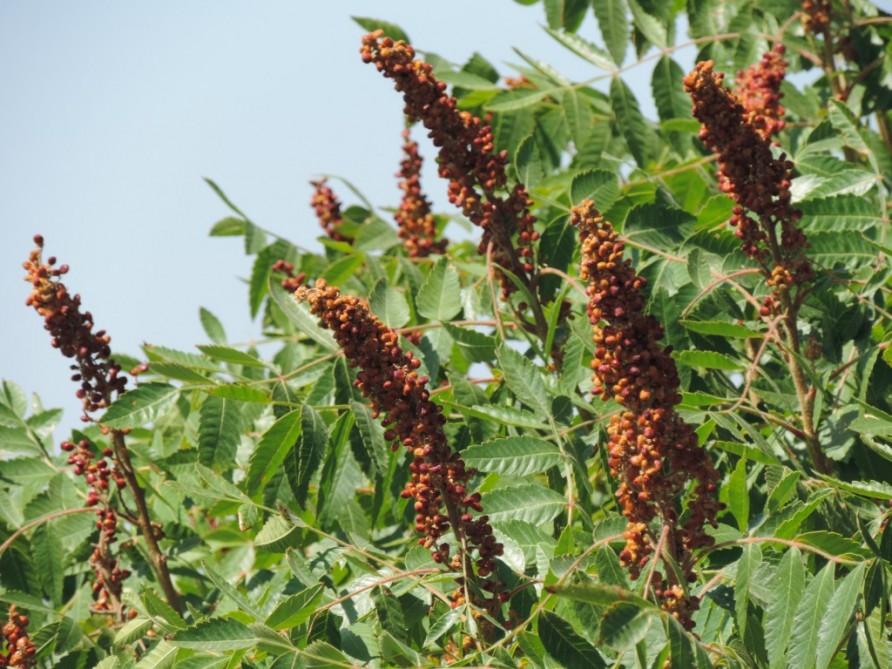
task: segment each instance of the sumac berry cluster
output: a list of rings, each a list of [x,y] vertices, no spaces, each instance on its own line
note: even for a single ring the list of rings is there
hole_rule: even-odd
[[[81,420],[90,421],[88,413],[108,406],[116,393],[123,392],[127,381],[119,366],[110,360],[111,352],[109,345],[111,338],[104,330],[93,332],[93,318],[91,312],[81,312],[81,299],[79,295],[72,296],[59,278],[68,272],[68,266],[63,264],[55,268],[56,258],[51,256],[45,263],[42,259],[43,237],[37,234],[34,238],[36,246],[23,266],[27,272],[25,280],[33,285],[26,302],[44,319],[44,327],[51,334],[53,347],[58,348],[66,358],[74,358],[76,363],[70,366],[74,373],[72,379],[80,384],[77,395],[83,404],[84,414]]]
[[[831,18],[832,0],[803,0],[802,5],[802,22],[807,33],[818,34],[825,32],[829,27]]]
[[[318,180],[310,182],[314,189],[310,202],[320,224],[328,237],[336,241],[347,241],[346,237],[339,232],[338,228],[343,221],[341,211],[341,204],[332,190],[327,184],[327,179],[323,178]]]
[[[494,611],[507,596],[494,576],[495,558],[503,553],[503,547],[495,539],[487,515],[473,516],[482,511],[480,494],[467,491],[468,482],[475,472],[466,468],[462,458],[449,447],[443,427],[445,419],[439,406],[432,402],[427,388],[428,378],[418,373],[421,361],[399,345],[399,335],[374,316],[364,301],[352,296],[342,295],[338,289],[318,280],[314,288],[301,287],[296,294],[297,299],[306,301],[323,326],[332,331],[349,364],[358,370],[355,386],[370,400],[374,417],[381,416],[386,438],[395,450],[402,444],[413,458],[409,466],[411,476],[402,494],[414,500],[416,530],[425,536],[418,543],[431,550],[434,560],[457,571],[476,572],[476,582],[494,596],[473,602]],[[459,543],[454,552],[449,543],[441,540],[451,527]],[[463,602],[464,593],[457,593],[452,600],[457,605]],[[463,552],[461,543],[476,554],[472,564],[472,556]]]
[[[420,177],[423,162],[418,150],[418,144],[411,139],[408,127],[403,132],[403,159],[400,165],[400,169],[396,176],[400,179],[399,186],[403,193],[400,205],[394,216],[398,227],[398,233],[410,257],[426,257],[433,253],[443,254],[449,241],[436,239],[436,226],[430,203],[421,188]]]
[[[760,61],[739,72],[736,79],[734,92],[744,109],[744,120],[753,127],[759,135],[768,140],[782,131],[785,126],[784,116],[785,110],[781,103],[782,94],[780,88],[785,76],[787,63],[784,59],[785,47],[779,43],[770,50],[764,53]]]
[[[482,228],[483,232],[478,250],[485,254],[492,243],[493,262],[508,269],[524,281],[531,282],[534,271],[532,243],[539,238],[533,227],[536,218],[530,212],[531,199],[522,183],[508,189],[506,176],[507,152],[495,150],[493,131],[489,125],[468,112],[459,110],[455,98],[446,93],[446,84],[435,77],[431,65],[415,59],[414,49],[408,44],[384,36],[380,30],[364,36],[360,52],[365,63],[373,63],[384,76],[393,79],[396,88],[404,97],[406,117],[422,122],[439,151],[439,175],[449,181],[448,194],[450,202],[459,207],[467,218]],[[515,290],[514,284],[499,272],[503,294],[507,296]],[[513,237],[517,233],[516,248]]]
[[[753,123],[747,122],[747,112],[734,95],[722,85],[724,74],[714,71],[712,61],[702,61],[684,78],[684,86],[693,99],[693,114],[701,123],[700,138],[708,148],[718,154],[718,179],[720,188],[734,200],[735,204],[730,222],[742,242],[742,250],[759,263],[773,291],[762,306],[761,312],[764,317],[778,311],[778,296],[781,302],[787,301],[792,285],[801,285],[813,278],[813,269],[805,254],[807,239],[797,225],[803,213],[792,205],[790,191],[793,166],[784,153],[774,158],[770,142]]]
[[[30,622],[28,616],[19,613],[15,605],[10,605],[8,612],[8,618],[2,629],[6,647],[6,654],[0,654],[0,669],[6,668],[13,669],[26,669],[34,666],[36,648],[28,634],[27,629]]]
[[[90,563],[94,571],[94,577],[92,589],[94,600],[93,610],[122,614],[121,603],[122,583],[130,574],[129,570],[121,568],[113,552],[113,546],[117,539],[118,516],[109,499],[110,481],[114,481],[119,490],[126,488],[126,479],[114,464],[112,448],[105,448],[97,460],[90,444],[85,438],[76,443],[65,441],[60,445],[62,450],[69,453],[68,461],[76,475],[83,477],[89,488],[85,504],[96,509],[96,525],[99,532],[99,537],[91,554]]]
[[[285,278],[281,280],[281,285],[285,290],[293,293],[306,281],[306,275],[303,271],[295,273],[295,269],[294,264],[288,261],[280,259],[275,262],[272,267],[272,271],[284,274]]]
[[[687,580],[694,580],[692,550],[713,544],[705,526],[716,524],[718,475],[705,451],[699,447],[693,430],[673,409],[680,400],[678,374],[669,348],[659,344],[664,331],[654,318],[645,314],[643,292],[646,282],[623,257],[624,245],[611,225],[604,220],[591,201],[585,201],[571,211],[571,223],[578,228],[582,247],[580,277],[587,281],[588,313],[594,332],[594,391],[606,400],[614,400],[624,408],[621,413],[612,416],[608,425],[610,471],[619,482],[616,494],[622,511],[627,520],[626,545],[619,557],[636,579],[660,541],[650,522],[657,519],[662,523],[666,550],[671,554]],[[665,577],[654,571],[652,583],[661,605],[687,627],[692,627],[691,615],[697,604],[670,569]],[[681,520],[681,502],[689,482],[693,482],[686,519]]]

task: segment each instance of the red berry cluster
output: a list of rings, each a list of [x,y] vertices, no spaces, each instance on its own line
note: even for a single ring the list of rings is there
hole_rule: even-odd
[[[410,257],[426,257],[433,253],[442,254],[448,244],[447,240],[436,240],[436,227],[430,203],[421,188],[420,177],[422,162],[417,143],[411,140],[409,130],[405,129],[402,134],[404,140],[403,147],[404,158],[401,162],[399,171],[396,176],[400,178],[399,188],[403,191],[401,203],[395,215],[400,237]]]
[[[829,26],[831,18],[832,3],[831,0],[803,0],[802,5],[802,19],[806,32],[817,34],[823,33]]]
[[[347,241],[346,237],[339,232],[338,228],[342,222],[341,205],[333,191],[327,184],[327,179],[322,179],[310,182],[314,189],[310,202],[322,227],[330,239],[337,241]]]
[[[3,627],[3,634],[6,644],[6,655],[0,654],[0,669],[6,668],[13,669],[26,669],[34,666],[36,648],[28,635],[27,628],[30,622],[28,616],[19,613],[15,604],[9,606],[7,623]]]
[[[502,554],[503,548],[495,539],[487,515],[474,517],[472,512],[483,512],[479,493],[468,493],[466,486],[476,472],[466,468],[462,458],[449,447],[443,427],[445,419],[439,406],[432,402],[426,386],[428,378],[417,373],[421,360],[399,347],[399,335],[373,315],[364,301],[345,295],[320,279],[313,288],[300,288],[296,293],[298,300],[307,300],[311,311],[334,335],[350,365],[358,370],[355,386],[370,400],[374,417],[384,416],[385,437],[396,450],[401,443],[414,458],[409,466],[411,477],[402,494],[406,498],[414,498],[416,530],[425,535],[419,543],[432,551],[434,560],[456,570],[471,569],[471,562],[460,546],[453,555],[449,542],[439,541],[450,529],[469,552],[476,549],[475,565],[479,583],[483,589],[493,593],[493,598],[476,602],[493,610],[507,597],[493,576],[496,557]],[[454,602],[459,605],[462,595],[456,595]]]
[[[83,439],[76,444],[70,441],[63,441],[60,449],[70,453],[68,463],[72,465],[75,474],[84,478],[88,486],[86,505],[96,509],[99,538],[90,557],[90,562],[95,574],[93,586],[94,606],[95,611],[122,613],[120,609],[122,582],[131,572],[120,567],[112,551],[112,547],[116,540],[118,525],[118,517],[109,500],[109,481],[113,479],[120,491],[126,487],[126,479],[114,464],[112,448],[105,448],[98,460],[94,461],[94,453],[88,441]]]
[[[306,281],[306,274],[302,272],[295,273],[295,268],[293,263],[280,259],[275,262],[272,267],[272,271],[279,272],[286,276],[281,282],[282,287],[286,290],[293,293]]]
[[[704,526],[716,524],[715,517],[720,506],[715,497],[718,475],[705,451],[699,447],[693,430],[673,409],[680,400],[678,375],[670,350],[659,343],[664,331],[654,318],[645,314],[643,292],[646,282],[623,257],[624,245],[611,225],[604,220],[591,201],[586,200],[571,211],[571,223],[578,228],[582,247],[581,279],[587,280],[588,314],[593,327],[596,350],[592,363],[595,393],[619,403],[624,410],[611,418],[608,428],[609,442],[609,463],[613,476],[619,480],[617,498],[628,522],[621,559],[636,579],[654,550],[657,541],[649,523],[658,518],[667,534],[666,546],[689,580],[694,580],[692,550],[713,544]],[[655,572],[653,582],[662,606],[689,627],[698,601],[688,596],[671,573],[665,579]],[[694,482],[686,520],[680,521],[680,502],[689,481]]]
[[[446,93],[446,84],[436,79],[429,64],[416,60],[414,49],[403,41],[394,41],[377,31],[364,36],[360,51],[364,62],[373,63],[384,76],[393,79],[397,90],[403,94],[406,115],[412,120],[420,120],[428,130],[435,146],[439,147],[439,175],[449,181],[448,194],[450,202],[459,207],[467,218],[484,230],[478,251],[485,254],[492,242],[494,262],[531,284],[534,271],[532,244],[539,236],[533,227],[536,218],[530,213],[531,200],[524,186],[518,183],[508,190],[506,172],[507,154],[504,150],[496,153],[492,128],[468,112],[458,110],[456,99]],[[514,283],[500,273],[503,296],[515,291]],[[512,240],[516,232],[518,237],[516,249]]]
[[[77,363],[70,366],[75,372],[71,378],[81,384],[76,396],[83,401],[84,414],[81,420],[90,421],[88,413],[108,406],[116,393],[124,392],[126,380],[117,364],[110,361],[111,351],[109,345],[111,338],[104,330],[93,332],[93,318],[91,312],[80,312],[81,300],[79,295],[72,296],[59,278],[70,270],[64,264],[55,269],[56,257],[49,257],[45,263],[42,259],[43,237],[37,234],[34,238],[36,247],[22,266],[28,271],[25,280],[31,283],[33,288],[25,303],[34,308],[44,319],[44,326],[51,334],[53,347],[58,348],[64,356],[75,359]]]
[[[705,61],[697,64],[694,70],[685,77],[684,84],[693,101],[693,114],[701,123],[700,138],[708,148],[718,154],[718,177],[720,189],[736,201],[731,220],[745,253],[759,262],[774,292],[762,306],[762,315],[768,315],[777,309],[776,297],[786,293],[794,283],[800,285],[812,279],[813,270],[805,254],[807,243],[805,235],[796,225],[803,214],[791,204],[791,185],[793,165],[782,152],[777,158],[773,156],[770,143],[746,117],[746,111],[734,95],[722,85],[724,74],[713,71],[713,61]]]
[[[780,88],[785,76],[787,63],[784,59],[785,47],[779,43],[770,50],[764,53],[760,61],[737,74],[734,92],[744,109],[744,120],[753,127],[760,136],[767,140],[780,133],[785,126],[784,118],[785,110],[781,103],[782,94]]]

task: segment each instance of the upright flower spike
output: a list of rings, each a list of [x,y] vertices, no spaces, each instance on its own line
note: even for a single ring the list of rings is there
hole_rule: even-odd
[[[23,266],[27,272],[25,280],[32,284],[32,290],[26,301],[44,320],[44,327],[50,333],[52,345],[66,357],[74,359],[72,380],[81,384],[76,396],[82,401],[84,412],[82,420],[90,422],[89,413],[107,407],[117,393],[123,392],[127,381],[119,366],[111,361],[110,337],[103,329],[93,333],[94,324],[91,312],[81,312],[81,300],[79,295],[71,295],[59,278],[69,271],[68,264],[55,267],[56,257],[50,257],[45,263],[42,259],[43,238],[38,234],[34,239],[36,246]]]
[[[456,99],[445,92],[447,84],[437,80],[430,65],[415,59],[414,49],[404,42],[385,37],[380,30],[364,35],[360,51],[364,62],[373,63],[384,76],[393,80],[396,88],[403,95],[406,117],[422,122],[439,151],[439,175],[449,181],[448,194],[450,202],[459,207],[467,218],[484,230],[478,250],[485,254],[492,242],[494,262],[509,270],[529,285],[533,284],[534,272],[532,243],[539,238],[533,227],[536,218],[530,213],[531,199],[522,183],[509,188],[505,169],[507,154],[503,151],[496,153],[492,129],[471,113],[458,110]],[[510,295],[516,288],[508,277],[499,272],[503,295]]]
[[[744,109],[744,121],[752,126],[763,139],[769,140],[782,131],[785,125],[784,118],[785,110],[781,103],[782,94],[780,88],[785,76],[787,63],[784,59],[785,47],[779,43],[763,55],[759,62],[738,73],[734,92]]]
[[[0,668],[17,669],[28,669],[34,666],[36,652],[36,648],[28,633],[29,619],[26,615],[19,613],[17,608],[14,604],[9,606],[7,621],[2,630],[6,646],[6,655],[0,655]]]
[[[790,191],[793,165],[782,152],[777,158],[773,156],[769,140],[746,118],[747,112],[733,94],[723,86],[723,74],[714,71],[712,60],[697,63],[694,70],[685,77],[684,84],[693,101],[693,114],[701,123],[700,138],[708,148],[718,154],[718,178],[720,189],[736,201],[730,222],[742,242],[742,250],[760,264],[774,293],[768,297],[762,308],[762,315],[768,315],[777,309],[777,296],[784,297],[793,285],[800,285],[812,279],[813,270],[805,254],[807,239],[797,224],[803,214],[792,205]]]
[[[349,364],[358,370],[355,384],[370,401],[375,418],[382,415],[386,438],[395,450],[401,443],[414,458],[409,466],[411,477],[402,494],[406,498],[414,498],[416,530],[425,536],[418,543],[431,550],[435,561],[448,565],[454,570],[476,575],[476,581],[484,591],[492,592],[492,597],[473,601],[493,614],[507,595],[494,575],[496,557],[502,554],[503,548],[495,539],[487,515],[473,517],[472,512],[482,512],[479,494],[467,492],[466,487],[474,471],[466,468],[462,458],[449,447],[443,427],[445,419],[439,406],[430,400],[426,377],[417,373],[421,361],[399,347],[399,335],[374,316],[364,301],[345,295],[320,279],[313,288],[301,287],[296,292],[297,299],[306,301],[323,326],[332,331]],[[451,528],[459,544],[454,552],[449,543],[441,540]],[[452,599],[456,606],[464,602],[464,592],[456,592]]]
[[[398,226],[398,233],[410,257],[426,257],[433,253],[442,254],[448,244],[447,240],[436,240],[436,225],[429,201],[421,189],[420,176],[423,162],[418,150],[418,143],[411,140],[409,128],[403,130],[403,159],[400,164],[400,169],[396,176],[400,179],[399,187],[403,194],[399,208],[394,216]]]
[[[831,18],[832,4],[831,0],[803,0],[802,5],[802,21],[806,32],[814,34],[820,34],[827,30],[829,26]]]
[[[678,374],[669,348],[659,344],[664,331],[654,318],[644,313],[643,289],[647,283],[623,257],[624,245],[610,224],[604,220],[591,201],[584,201],[571,211],[571,223],[578,228],[582,247],[581,279],[587,281],[588,309],[596,350],[592,365],[594,372],[594,392],[605,399],[614,399],[624,410],[611,418],[608,428],[610,470],[619,483],[616,495],[627,522],[626,545],[619,557],[636,579],[659,543],[659,534],[650,523],[659,519],[665,534],[665,547],[689,581],[693,581],[693,550],[713,544],[705,525],[716,526],[718,475],[705,451],[699,447],[693,430],[674,410],[680,399]],[[655,571],[653,577],[654,590],[663,607],[688,628],[693,627],[691,616],[699,602],[688,594],[670,569],[664,577]],[[687,517],[682,523],[680,502],[689,482],[693,482]]]
[[[310,182],[314,189],[310,203],[316,214],[318,221],[328,237],[336,241],[347,241],[347,238],[340,233],[337,228],[342,223],[341,204],[334,192],[327,184],[327,179],[324,178]]]

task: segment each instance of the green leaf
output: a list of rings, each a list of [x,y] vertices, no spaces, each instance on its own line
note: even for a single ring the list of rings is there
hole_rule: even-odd
[[[180,389],[166,384],[154,383],[147,383],[125,393],[109,407],[100,420],[102,424],[112,429],[121,429],[147,426],[174,401]]]
[[[44,590],[50,597],[51,601],[58,607],[62,605],[64,568],[63,562],[65,553],[61,540],[52,527],[47,524],[42,524],[36,528],[31,540],[31,552],[37,572]]]
[[[845,482],[819,473],[818,476],[833,487],[853,494],[874,499],[887,500],[892,500],[892,485],[878,481],[853,481]]]
[[[829,561],[822,570],[812,580],[806,589],[796,610],[787,662],[789,669],[811,669],[815,666],[819,629],[821,622],[834,589],[834,575],[835,565]]]
[[[781,462],[776,457],[770,453],[763,451],[758,447],[748,445],[743,443],[718,440],[712,443],[713,446],[722,450],[742,457],[755,462],[772,465],[780,466]]]
[[[342,287],[346,281],[355,276],[359,269],[365,261],[364,255],[360,254],[344,256],[327,267],[320,277],[330,285],[338,287]]]
[[[207,561],[201,563],[204,572],[222,594],[238,606],[241,611],[249,614],[257,620],[263,618],[256,606],[252,603],[248,597],[240,592],[234,584],[231,584],[212,567]]]
[[[220,320],[210,311],[201,306],[199,311],[200,321],[205,332],[212,342],[219,344],[226,344],[226,336],[224,328]]]
[[[251,454],[249,462],[247,481],[247,494],[253,497],[265,487],[279,469],[296,443],[301,431],[301,410],[297,409],[289,412],[279,418],[263,435]]]
[[[667,56],[663,56],[657,63],[652,74],[651,85],[654,101],[661,121],[667,121],[671,119],[685,119],[691,117],[691,101],[684,91],[682,81],[684,77],[684,71],[675,61]]]
[[[546,97],[555,93],[558,89],[554,88],[540,89],[522,88],[502,92],[496,96],[484,106],[486,111],[498,113],[510,112],[520,110],[536,104]]]
[[[728,371],[740,371],[746,368],[744,365],[724,354],[712,351],[701,351],[690,350],[686,351],[673,352],[673,357],[678,364],[688,367],[703,369],[712,369]]]
[[[616,201],[619,196],[619,189],[616,173],[606,170],[594,169],[575,174],[571,182],[570,191],[571,204],[576,205],[587,199],[591,199],[600,211],[608,211]]]
[[[624,60],[630,32],[626,12],[625,2],[621,0],[591,0],[603,39],[616,65],[622,65]]]
[[[200,462],[205,465],[211,467],[215,465],[228,469],[235,460],[236,449],[240,438],[241,418],[237,403],[231,400],[213,396],[209,396],[202,405],[200,412],[198,445]]]
[[[786,650],[793,628],[794,616],[803,593],[805,581],[805,571],[803,559],[798,548],[792,547],[785,553],[778,566],[771,587],[772,596],[766,604],[763,626],[765,633],[765,645],[771,669],[779,669],[785,666],[786,658]]]
[[[374,314],[390,328],[399,328],[403,326],[409,321],[410,315],[409,306],[403,291],[389,286],[386,280],[382,279],[378,281],[372,291],[369,301],[370,307]]]
[[[572,33],[576,31],[580,26],[588,8],[589,0],[545,0],[545,12],[549,27],[554,29],[563,28]]]
[[[712,669],[707,655],[696,641],[673,616],[666,616],[667,621],[671,664],[671,669]]]
[[[740,458],[734,470],[729,479],[728,486],[727,503],[737,522],[739,530],[743,533],[746,533],[748,529],[749,511],[749,495],[747,487],[747,480],[746,459]]]
[[[819,232],[829,232],[845,230],[864,232],[883,223],[882,212],[870,199],[853,195],[838,195],[833,197],[811,200],[802,203],[800,207],[803,217],[800,224],[803,229]]]
[[[506,383],[515,396],[529,406],[539,411],[541,415],[546,416],[551,415],[550,398],[542,373],[531,361],[510,347],[502,345],[497,351],[497,358]]]
[[[543,180],[547,172],[546,161],[535,136],[531,134],[520,143],[514,157],[514,167],[518,180],[530,187],[535,187]]]
[[[760,547],[756,544],[748,544],[743,547],[742,555],[737,563],[736,579],[734,585],[735,611],[739,638],[746,638],[746,629],[749,616],[748,612],[750,599],[750,588],[757,570],[762,561],[762,553]]]
[[[270,403],[270,396],[268,392],[260,387],[234,383],[215,386],[207,391],[209,395],[238,402]]]
[[[378,30],[383,31],[384,35],[394,40],[399,40],[408,43],[412,43],[406,32],[396,24],[379,19],[368,17],[351,16],[352,20],[364,29],[370,32]]]
[[[460,87],[469,90],[475,90],[496,91],[501,90],[495,83],[475,73],[462,70],[457,71],[446,69],[436,68],[434,74],[442,81],[451,85]]]
[[[287,247],[281,242],[277,242],[259,251],[253,265],[249,285],[249,298],[250,312],[252,319],[256,316],[268,291],[269,280],[273,264],[287,252]]]
[[[644,167],[649,159],[653,145],[653,134],[643,116],[633,92],[619,76],[611,79],[610,90],[610,99],[616,123],[625,139],[631,153],[639,167]]]
[[[678,322],[687,330],[701,334],[729,338],[762,338],[762,334],[746,326],[725,321],[703,321],[681,320]]]
[[[461,288],[457,271],[443,259],[440,259],[434,266],[430,273],[420,288],[416,297],[416,305],[419,313],[426,318],[435,321],[448,321],[461,311]]]
[[[214,224],[211,229],[209,235],[218,237],[227,236],[243,236],[249,223],[242,218],[230,217],[225,217]]]
[[[146,589],[141,596],[144,605],[148,614],[175,630],[183,630],[187,628],[187,625],[180,615],[165,601],[160,598],[152,589]]]
[[[622,651],[637,644],[645,638],[655,617],[652,611],[644,610],[634,604],[621,602],[612,605],[608,608],[601,620],[599,628],[600,642],[617,651]]]
[[[468,447],[462,453],[466,465],[482,471],[517,476],[526,476],[536,473],[542,473],[561,462],[561,454],[556,445],[550,442],[531,437],[519,436],[491,440],[482,444]]]
[[[495,349],[497,341],[495,337],[473,330],[462,327],[453,326],[448,323],[445,328],[454,341],[456,345],[471,362],[488,362],[492,360],[495,354]]]
[[[266,367],[266,363],[254,356],[242,351],[227,346],[213,345],[200,345],[196,347],[210,357],[223,362],[238,365],[261,368]]]
[[[575,632],[569,622],[549,611],[543,611],[540,615],[538,625],[539,638],[548,653],[564,667],[568,669],[575,669],[580,667],[595,668],[606,667],[606,664],[598,651],[584,639]]]
[[[169,641],[161,640],[158,644],[153,647],[150,652],[143,656],[137,664],[135,669],[166,669],[173,667],[179,649]]]
[[[247,626],[235,620],[218,618],[205,621],[185,630],[177,632],[171,641],[172,644],[178,647],[207,652],[226,652],[252,647],[256,641],[256,637]]]
[[[486,420],[493,420],[500,423],[511,426],[532,429],[546,429],[543,419],[527,411],[511,407],[499,405],[477,405],[473,407],[462,407],[458,405],[451,405],[468,414]]]
[[[564,496],[548,488],[535,484],[525,484],[519,486],[507,488],[501,488],[485,494],[482,501],[485,513],[495,522],[506,520],[523,520],[535,525],[543,525],[552,521],[564,508],[566,501]]]
[[[289,456],[286,460],[286,470],[293,494],[301,506],[305,505],[310,480],[320,464],[327,441],[328,435],[325,423],[316,411],[308,405],[303,405],[301,412],[301,428],[298,445],[289,451]]]
[[[666,29],[662,22],[656,17],[646,12],[637,0],[629,0],[629,6],[632,13],[634,24],[649,42],[660,48],[665,48],[667,45],[667,36]]]
[[[830,666],[838,647],[842,641],[851,618],[864,580],[865,563],[861,563],[850,572],[840,583],[828,601],[826,611],[821,621],[817,642],[816,665],[818,669],[826,669]]]
[[[353,244],[354,248],[360,251],[385,251],[401,243],[397,233],[391,224],[377,216],[373,215],[358,229]],[[340,280],[344,282],[351,277],[345,274]],[[362,259],[362,254],[354,257]]]
[[[301,531],[301,527],[291,523],[279,515],[271,515],[254,538],[254,544],[257,549],[279,553],[283,553],[294,545]]]
[[[266,619],[265,624],[277,630],[291,629],[307,621],[314,613],[322,597],[324,585],[319,584],[313,587],[305,589],[298,593],[288,597],[278,604]]]
[[[574,34],[563,31],[546,28],[546,32],[559,43],[575,54],[603,70],[613,72],[616,68],[609,55],[597,46],[581,38]]]

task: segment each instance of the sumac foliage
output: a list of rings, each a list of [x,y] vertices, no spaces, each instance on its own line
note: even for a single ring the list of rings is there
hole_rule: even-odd
[[[548,55],[517,52],[520,64],[500,71],[476,52],[460,67],[414,45],[400,26],[362,17],[356,67],[404,102],[405,125],[390,205],[377,212],[348,181],[316,179],[307,216],[321,231],[317,252],[269,233],[210,181],[228,211],[210,235],[240,237],[253,263],[246,302],[264,337],[254,345],[231,344],[218,317],[199,310],[208,341],[190,352],[150,343],[135,357],[117,350],[99,322],[114,331],[114,315],[87,312],[63,264],[23,245],[27,305],[43,320],[49,344],[71,362],[72,404],[83,424],[69,435],[53,435],[60,415],[7,380],[0,388],[0,595],[4,610],[0,667],[366,667],[422,666],[557,667],[891,667],[892,531],[892,269],[887,255],[892,164],[892,17],[866,1],[765,1],[547,0],[527,12],[555,41],[592,68],[589,78],[574,82],[547,64]],[[647,118],[625,77],[649,72],[656,118]],[[421,179],[422,160],[434,161],[441,181]],[[433,192],[446,192],[452,210],[433,211]],[[474,241],[450,224],[467,219]],[[415,140],[431,137],[431,156]]]

